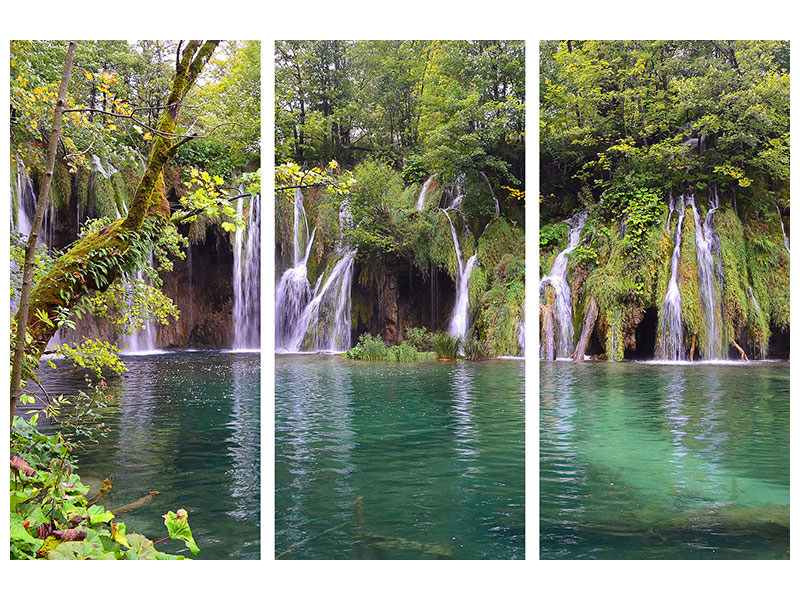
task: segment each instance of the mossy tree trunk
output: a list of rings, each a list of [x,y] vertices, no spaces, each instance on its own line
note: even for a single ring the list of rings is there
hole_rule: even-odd
[[[48,207],[57,151],[61,136],[63,116],[66,105],[66,98],[77,42],[71,40],[68,46],[48,143],[46,171],[41,185],[40,196],[35,212],[31,229],[27,242],[24,262],[20,302],[16,319],[17,323],[28,323],[31,305],[36,248],[44,214]],[[10,411],[10,424],[13,424],[15,403],[20,391],[25,350],[26,327],[18,327],[15,333],[15,340],[10,393],[11,402]],[[35,316],[37,307],[33,302]]]
[[[118,278],[125,264],[131,264],[139,254],[150,249],[142,247],[142,242],[153,241],[142,235],[151,223],[153,232],[169,226],[170,209],[164,193],[163,169],[169,159],[173,157],[181,144],[192,138],[175,133],[180,106],[219,42],[215,40],[206,41],[192,40],[182,49],[179,45],[175,75],[166,108],[159,118],[156,137],[151,148],[146,167],[130,205],[127,216],[86,237],[61,256],[31,294],[30,315],[43,311],[54,320],[60,310],[73,308],[81,298],[96,291],[104,291]],[[26,353],[36,359],[42,355],[57,326],[38,319],[27,322],[27,330],[32,339]],[[12,420],[17,395],[12,394],[11,407]],[[17,323],[23,321],[18,314]]]

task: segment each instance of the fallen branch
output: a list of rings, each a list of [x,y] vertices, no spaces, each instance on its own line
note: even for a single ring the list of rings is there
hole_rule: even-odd
[[[303,544],[316,539],[322,536],[342,528],[349,524],[345,521],[318,534],[313,536],[308,537],[292,544],[283,552],[275,556],[276,560],[281,558],[287,554],[291,552],[297,547]]]
[[[740,353],[742,359],[749,362],[749,359],[746,354],[742,347],[734,340],[732,338],[731,342]]]
[[[589,339],[593,331],[598,314],[598,304],[596,299],[593,295],[590,299],[579,340],[573,353],[570,358],[575,362],[582,362],[589,342]]]
[[[122,506],[118,508],[111,511],[116,516],[136,509],[150,501],[160,493],[157,491],[151,491],[143,497],[131,503]]]

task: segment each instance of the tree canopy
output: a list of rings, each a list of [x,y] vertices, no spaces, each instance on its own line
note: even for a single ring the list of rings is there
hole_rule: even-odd
[[[344,165],[352,165],[365,157],[377,158],[403,170],[407,182],[419,180],[426,171],[451,177],[469,168],[492,171],[513,183],[520,182],[524,168],[524,43],[511,41],[285,41],[276,43],[276,160],[322,165],[333,159]]]
[[[773,206],[776,199],[788,197],[789,157],[789,43],[782,41],[548,41],[541,44],[540,65],[540,152],[544,216],[566,214],[578,206],[578,192],[582,187],[596,198],[616,187],[657,189],[663,193],[688,187],[703,189],[711,183],[739,197],[739,205],[756,209],[762,204]]]

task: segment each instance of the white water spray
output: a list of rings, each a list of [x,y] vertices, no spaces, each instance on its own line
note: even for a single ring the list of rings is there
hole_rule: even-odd
[[[234,243],[233,292],[234,350],[256,350],[260,347],[260,196],[256,195],[251,198],[245,229],[236,228]],[[237,214],[243,217],[243,197],[237,199]]]
[[[714,253],[716,241],[712,223],[713,216],[719,207],[719,201],[713,188],[709,188],[708,199],[709,209],[702,223],[696,207],[694,195],[690,195],[688,201],[691,206],[695,225],[695,238],[697,253],[699,291],[706,325],[706,338],[703,350],[703,360],[718,360],[726,358],[721,337],[721,316],[715,268]]]
[[[415,210],[420,211],[424,209],[425,200],[425,196],[430,185],[433,181],[436,175],[434,174],[429,177],[424,183],[423,185],[416,203]]]
[[[571,291],[566,276],[569,255],[579,244],[581,231],[585,224],[588,216],[588,212],[582,212],[565,221],[569,227],[568,238],[568,246],[556,257],[549,275],[540,280],[539,289],[540,297],[544,302],[547,285],[553,286],[555,293],[555,303],[553,307],[556,329],[555,358],[569,357],[573,351],[574,333],[572,318],[572,312]]]
[[[670,195],[670,217],[673,211],[678,211],[678,218],[674,238],[674,247],[671,262],[671,275],[661,310],[659,327],[661,338],[657,350],[658,358],[665,360],[684,360],[685,355],[683,339],[682,303],[679,281],[679,271],[682,237],[682,228],[685,211],[685,203],[683,195],[678,198],[679,208],[675,208],[675,200]]]
[[[443,211],[450,224],[457,261],[456,298],[450,321],[449,330],[450,335],[463,340],[469,328],[469,281],[472,271],[477,260],[477,252],[464,262],[456,231],[447,210]]]

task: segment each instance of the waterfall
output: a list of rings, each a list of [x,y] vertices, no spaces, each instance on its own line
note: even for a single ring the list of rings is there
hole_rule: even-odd
[[[152,315],[148,314],[145,318],[143,323],[143,327],[135,330],[132,334],[123,336],[123,344],[129,354],[145,354],[157,352],[156,337],[156,332],[151,320]],[[137,271],[135,275],[135,279],[143,284],[148,283],[147,278],[143,271]],[[152,250],[149,259],[151,269],[154,266]],[[132,286],[128,284],[127,289],[132,292]]]
[[[311,301],[306,305],[297,323],[293,337],[286,346],[292,352],[298,352],[304,345],[313,351],[343,351],[350,347],[350,323],[351,301],[350,296],[353,266],[356,250],[350,249],[340,256],[328,276],[320,279],[315,287]]]
[[[480,173],[489,188],[491,194],[495,204],[495,216],[498,217],[500,216],[500,211],[498,198],[497,198],[489,181],[486,175],[481,171]]]
[[[779,222],[781,226],[785,249],[786,249],[787,253],[790,253],[789,240],[786,234],[784,224],[780,210],[780,209],[776,203],[776,209],[778,212],[779,218]]]
[[[524,313],[518,322],[517,335],[517,339],[518,345],[520,352],[520,356],[525,357],[526,334],[525,333],[525,318]]]
[[[18,158],[17,165],[16,188],[15,192],[16,202],[12,209],[12,225],[14,221],[14,211],[16,211],[16,226],[13,230],[21,234],[26,242],[30,233],[38,199],[32,182],[24,164]],[[52,247],[54,238],[54,222],[52,205],[49,205],[44,215],[40,232],[38,238],[37,244],[44,247]]]
[[[283,348],[288,349],[293,340],[297,336],[295,332],[300,318],[311,297],[310,285],[307,276],[306,265],[311,249],[316,228],[309,237],[307,219],[303,203],[303,193],[298,187],[294,194],[293,247],[293,259],[292,266],[284,272],[276,289],[276,302],[275,306],[276,316],[275,345],[279,349]]]
[[[111,176],[111,175],[119,171],[113,166],[109,160],[108,163],[108,169],[105,168],[99,156],[93,154],[93,168],[103,176],[107,181]]]
[[[12,223],[16,223],[15,231],[21,234],[27,239],[32,227],[32,219],[35,212],[36,198],[32,184],[23,163],[18,160],[17,165],[16,188],[16,204],[12,206]],[[16,222],[13,218],[13,211],[16,207]]]
[[[425,196],[428,188],[431,183],[436,175],[433,174],[425,181],[420,192],[420,194],[416,203],[415,210],[420,211],[424,209]]]
[[[443,211],[450,224],[457,260],[456,298],[449,326],[449,334],[463,340],[469,328],[469,280],[474,266],[477,261],[477,252],[464,263],[455,228],[447,210]]]
[[[683,339],[682,304],[679,282],[679,271],[682,237],[682,228],[685,211],[685,202],[682,194],[678,199],[680,205],[679,210],[675,208],[675,200],[670,195],[670,212],[668,218],[668,224],[673,211],[677,210],[678,218],[674,238],[674,247],[671,260],[671,275],[662,306],[659,325],[660,334],[660,344],[656,347],[659,358],[666,360],[684,360],[685,354]]]
[[[569,357],[573,351],[574,333],[572,318],[572,312],[571,291],[566,276],[569,255],[579,244],[581,231],[585,224],[588,216],[588,212],[582,212],[565,221],[569,227],[568,238],[568,246],[556,258],[549,274],[540,281],[539,290],[540,296],[544,301],[547,285],[554,287],[555,295],[554,314],[557,327],[557,332],[555,348],[555,357]]]
[[[251,198],[245,229],[237,228],[234,241],[233,292],[234,350],[259,350],[260,344],[260,196],[256,195]],[[243,217],[243,197],[237,199],[237,214]]]
[[[703,358],[707,360],[717,360],[725,358],[723,342],[721,336],[721,312],[716,279],[714,255],[717,245],[716,235],[712,226],[713,215],[719,207],[719,202],[713,189],[709,188],[708,200],[709,206],[705,219],[701,222],[695,203],[694,195],[690,195],[688,201],[692,209],[695,226],[695,239],[697,251],[698,275],[698,284],[706,327],[706,338],[703,350]]]
[[[343,198],[340,206],[339,217],[340,236],[335,253],[325,274],[318,279],[312,292],[308,279],[306,267],[316,228],[308,236],[308,225],[303,205],[303,195],[296,189],[294,215],[293,266],[284,273],[276,290],[276,348],[294,352],[306,349],[317,351],[343,351],[350,347],[351,339],[351,292],[353,269],[357,249],[348,246],[344,240],[344,231],[352,227],[352,218],[348,197]]]
[[[456,177],[455,186],[455,192],[451,191],[451,195],[452,199],[450,204],[447,207],[447,209],[452,209],[460,212],[464,194],[464,189],[466,177],[463,172]]]

